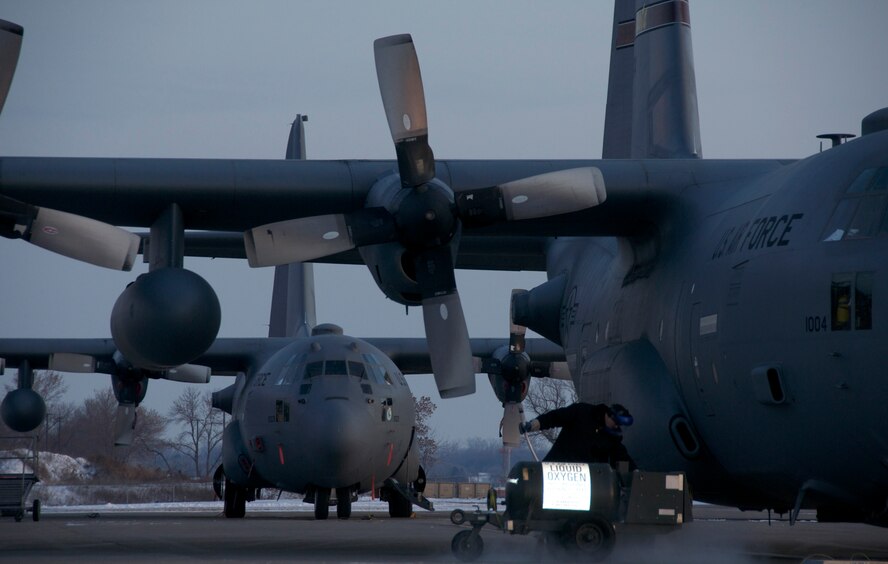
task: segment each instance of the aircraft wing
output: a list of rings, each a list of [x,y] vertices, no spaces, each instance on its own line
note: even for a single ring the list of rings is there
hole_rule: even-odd
[[[181,208],[186,229],[241,232],[262,225],[300,218],[361,210],[372,187],[379,178],[398,169],[395,161],[341,161],[158,159],[5,157],[0,158],[0,195],[26,204],[53,209],[119,226],[149,228],[172,203]],[[504,222],[481,228],[466,227],[465,236],[584,236],[633,234],[679,199],[682,191],[689,186],[740,179],[779,168],[786,161],[768,160],[680,160],[438,160],[438,177],[457,194],[557,171],[590,167],[600,170],[605,183],[606,202],[582,211],[538,219]],[[9,204],[0,197],[0,213]]]
[[[23,339],[0,339],[0,356],[6,367],[13,368],[18,367],[23,361],[27,361],[32,369],[42,370],[51,369],[67,372],[112,373],[116,368],[119,361],[116,357],[117,349],[111,338],[73,339],[22,338]],[[229,338],[217,339],[205,353],[193,361],[194,364],[209,367],[215,375],[232,375],[241,372],[249,372],[251,368],[259,365],[272,354],[288,343],[291,339],[281,338]],[[62,355],[78,355],[92,359],[94,370],[64,370],[71,367],[67,358],[63,366],[53,364]]]
[[[406,374],[432,374],[428,345],[426,339],[382,338],[365,340],[375,346],[392,359],[402,372]],[[564,352],[561,347],[545,339],[527,339],[525,350],[533,361],[544,362],[561,362],[565,360]],[[486,339],[472,338],[470,342],[472,356],[484,360],[492,357],[495,351],[509,346],[509,339]]]
[[[78,370],[76,372],[111,373],[116,365],[115,354],[117,350],[111,338],[75,339],[22,338],[24,339],[0,339],[0,357],[8,368],[16,368],[24,361],[28,362],[31,368],[38,370],[55,369],[68,372],[52,365],[54,354],[79,355],[93,359],[94,370]],[[220,338],[202,355],[194,360],[193,364],[209,367],[214,375],[233,375],[241,372],[248,373],[262,365],[270,356],[293,341],[288,338]],[[423,338],[382,338],[378,339],[364,339],[390,357],[405,374],[428,374],[432,373],[427,341]],[[558,362],[566,360],[562,348],[545,339],[527,339],[526,350],[533,360],[544,362]],[[471,339],[472,355],[482,359],[491,357],[496,350],[509,344],[507,339]]]

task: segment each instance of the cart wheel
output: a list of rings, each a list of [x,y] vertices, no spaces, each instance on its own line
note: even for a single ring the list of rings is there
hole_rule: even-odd
[[[473,530],[462,530],[453,537],[451,544],[451,548],[452,552],[457,559],[466,562],[470,562],[475,560],[482,554],[484,546],[483,539],[477,535],[472,539]]]
[[[579,523],[573,528],[572,540],[574,541],[576,549],[594,561],[601,560],[607,557],[613,548],[615,541],[615,532],[612,524],[601,518],[594,517],[590,519]]]
[[[454,509],[450,515],[450,519],[453,524],[459,525],[465,522],[466,518],[465,513],[462,509]]]
[[[41,507],[41,503],[39,499],[35,499],[33,502],[31,512],[32,510],[32,516],[34,523],[40,520]]]
[[[20,522],[22,521],[24,516],[24,512],[20,510],[21,511],[16,512],[14,518],[16,522]]]

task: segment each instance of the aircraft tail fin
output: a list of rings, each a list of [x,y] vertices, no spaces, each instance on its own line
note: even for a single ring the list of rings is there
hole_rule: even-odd
[[[305,263],[293,263],[288,265],[276,266],[275,271],[269,326],[269,337],[308,337],[316,323],[315,299],[313,265]],[[308,120],[306,115],[297,114],[290,131],[285,158],[301,160],[306,158],[304,131],[304,122]]]
[[[614,20],[603,150],[603,158],[702,158],[688,0],[615,0]]]

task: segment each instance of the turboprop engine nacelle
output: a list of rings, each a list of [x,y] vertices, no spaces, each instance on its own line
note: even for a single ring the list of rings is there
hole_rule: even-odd
[[[126,288],[115,303],[111,317],[111,332],[116,346],[126,359],[136,367],[154,370],[163,370],[186,364],[206,351],[216,338],[221,320],[221,311],[218,299],[211,286],[202,278],[193,272],[179,268],[162,268],[142,275]]]

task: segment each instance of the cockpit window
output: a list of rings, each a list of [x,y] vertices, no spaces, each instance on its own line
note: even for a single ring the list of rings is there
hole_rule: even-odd
[[[366,369],[370,376],[371,381],[378,384],[389,385],[393,385],[391,378],[382,364],[372,353],[365,353],[363,356],[365,363]]]
[[[325,365],[324,374],[327,375],[347,375],[346,361],[342,360],[327,360]]]
[[[307,364],[305,368],[305,379],[316,377],[323,375],[323,367],[324,361],[315,361]]]
[[[275,385],[290,385],[301,379],[304,368],[306,353],[295,354],[290,357],[281,370],[275,382]]]
[[[855,239],[869,238],[888,231],[888,217],[885,213],[886,204],[888,204],[888,167],[866,169],[850,184],[844,196],[837,204],[823,234],[822,241],[827,242]]]
[[[348,369],[349,375],[356,377],[360,379],[367,379],[367,375],[364,366],[361,362],[352,361],[348,361]]]

